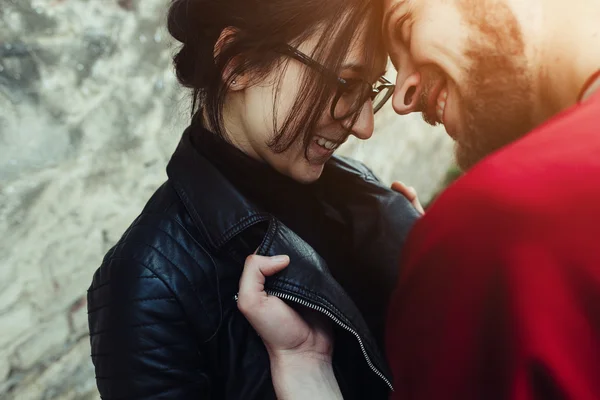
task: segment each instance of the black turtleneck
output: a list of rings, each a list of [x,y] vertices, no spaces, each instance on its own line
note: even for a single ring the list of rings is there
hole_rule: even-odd
[[[318,184],[302,184],[278,172],[267,164],[253,159],[234,146],[197,123],[192,126],[191,135],[193,146],[217,168],[237,189],[260,209],[273,215],[281,221],[316,250],[324,258],[335,277],[336,269],[347,264],[351,256],[352,242],[346,223],[337,216],[327,213],[318,197],[320,193]]]

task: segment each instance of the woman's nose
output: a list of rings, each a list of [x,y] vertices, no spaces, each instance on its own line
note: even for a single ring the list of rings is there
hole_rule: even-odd
[[[366,140],[370,138],[373,134],[374,128],[374,116],[372,100],[370,98],[363,106],[357,119],[353,126],[349,126],[352,118],[348,118],[344,123],[345,127],[351,129],[351,133],[358,138],[362,140]]]
[[[393,108],[397,114],[404,115],[414,112],[419,111],[418,106],[419,102],[418,100],[421,93],[421,77],[420,72],[416,71],[404,78],[399,74],[396,82],[396,86],[393,94],[392,103]]]

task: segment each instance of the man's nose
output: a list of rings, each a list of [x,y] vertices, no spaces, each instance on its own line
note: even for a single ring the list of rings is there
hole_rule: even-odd
[[[392,102],[393,108],[397,114],[404,115],[414,112],[419,111],[419,98],[421,94],[422,87],[421,82],[421,76],[418,71],[414,71],[404,76],[399,72],[396,82],[396,86],[393,95]]]

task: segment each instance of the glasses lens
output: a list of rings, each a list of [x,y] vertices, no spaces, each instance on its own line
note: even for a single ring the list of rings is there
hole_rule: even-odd
[[[361,81],[349,84],[346,89],[338,93],[334,101],[337,99],[334,109],[333,118],[336,120],[342,120],[350,117],[355,113],[360,110],[368,98],[368,95],[371,90],[371,86]]]
[[[392,91],[392,87],[386,86],[379,88],[379,91],[373,100],[373,109],[374,113],[380,110],[390,98],[393,92]]]

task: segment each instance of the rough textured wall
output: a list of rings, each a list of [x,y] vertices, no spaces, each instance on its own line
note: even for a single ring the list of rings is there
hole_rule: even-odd
[[[168,40],[163,26],[167,0],[0,0],[0,399],[64,399],[97,398],[89,352],[85,296],[92,274],[105,252],[120,236],[154,190],[166,177],[164,167],[185,125],[186,96],[177,87],[170,65],[173,46]],[[443,132],[427,127],[416,117],[397,118],[388,107],[377,120],[378,131],[369,142],[351,141],[342,151],[364,160],[387,181],[401,179],[416,186],[424,200],[433,193],[450,163],[450,145]]]

